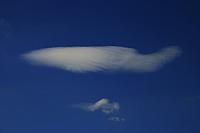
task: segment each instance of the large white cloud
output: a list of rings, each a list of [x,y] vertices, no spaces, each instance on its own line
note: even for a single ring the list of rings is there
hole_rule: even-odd
[[[79,108],[84,110],[92,112],[100,110],[98,111],[100,111],[106,114],[111,114],[119,111],[120,107],[119,103],[115,102],[111,103],[108,99],[104,98],[102,99],[101,99],[98,101],[94,103],[85,103],[74,105],[73,107]]]
[[[76,72],[88,72],[92,71],[92,72],[108,70],[120,70],[136,72],[152,72],[157,70],[161,68],[165,64],[173,60],[180,55],[181,51],[179,47],[174,47],[176,46],[164,48],[156,52],[148,54],[142,54],[138,52],[135,49],[131,48],[112,46],[103,46],[101,47],[62,47],[46,48],[29,52],[23,55],[24,58],[34,64],[50,66],[64,69],[65,70]]]

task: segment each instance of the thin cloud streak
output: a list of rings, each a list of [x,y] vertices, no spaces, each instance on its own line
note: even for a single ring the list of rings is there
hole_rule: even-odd
[[[113,117],[109,117],[108,120],[116,122],[124,122],[125,120],[125,118],[121,118],[117,116],[111,116]]]
[[[68,71],[84,73],[85,72],[110,71],[116,71],[118,70],[134,72],[153,72],[160,69],[166,64],[172,61],[181,54],[180,48],[175,46],[164,48],[156,52],[148,54],[143,54],[139,53],[136,49],[132,48],[121,47],[113,46],[104,46],[100,47],[62,47],[46,48],[32,51],[22,55],[24,59],[35,65],[42,65],[60,68]]]

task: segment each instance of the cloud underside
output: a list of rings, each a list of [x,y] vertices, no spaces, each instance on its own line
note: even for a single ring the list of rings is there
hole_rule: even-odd
[[[78,108],[79,108],[84,110],[92,112],[96,111],[100,111],[106,114],[111,114],[119,111],[120,107],[120,105],[116,102],[111,103],[108,99],[104,98],[94,103],[85,103],[72,106]]]
[[[105,46],[101,47],[64,47],[46,48],[38,50],[32,51],[23,55],[25,59],[33,64],[50,66],[60,68],[68,71],[77,72],[91,72],[104,71],[108,70],[110,71],[117,70],[137,72],[152,72],[157,70],[167,63],[173,60],[180,55],[180,48],[176,47],[168,47],[160,50],[160,51],[148,54],[142,54],[138,52],[135,49],[131,48],[112,46]]]

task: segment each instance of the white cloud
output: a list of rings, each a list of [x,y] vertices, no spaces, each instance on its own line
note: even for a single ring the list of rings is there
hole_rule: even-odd
[[[118,116],[112,116],[114,113],[115,115],[119,113],[120,107],[119,103],[115,102],[113,102],[111,103],[108,99],[104,98],[102,99],[101,99],[94,103],[85,103],[74,105],[72,106],[74,107],[82,109],[90,112],[101,111],[103,113],[107,114],[109,116],[108,119],[108,120],[116,122],[124,122],[125,120],[126,119]]]
[[[168,47],[160,50],[160,51],[148,54],[142,54],[138,52],[135,49],[131,48],[112,46],[104,46],[102,47],[64,47],[46,48],[30,52],[23,55],[24,58],[34,64],[50,66],[60,68],[68,71],[79,72],[92,72],[108,70],[119,70],[137,72],[152,72],[157,70],[167,63],[173,60],[180,55],[181,51],[179,47]]]
[[[121,118],[117,116],[111,116],[113,117],[109,117],[108,120],[118,122],[124,122],[125,120],[125,118]]]
[[[75,107],[79,108],[85,110],[92,112],[97,111],[98,111],[98,110],[106,114],[111,114],[119,111],[120,107],[119,103],[115,102],[111,103],[108,99],[104,98],[94,103],[84,103],[72,106]]]

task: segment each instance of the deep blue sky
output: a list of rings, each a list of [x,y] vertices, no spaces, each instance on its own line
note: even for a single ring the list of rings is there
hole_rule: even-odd
[[[1,62],[0,69],[0,133],[107,133],[199,133],[200,115],[200,74],[199,50],[200,48],[200,16],[199,3],[187,0],[171,0],[165,1],[151,0],[93,0],[89,1],[67,0],[43,0],[39,1],[35,0],[0,0],[0,58]],[[183,52],[181,56],[171,63],[168,64],[160,70],[156,72],[139,74],[134,73],[112,72],[104,72],[80,74],[69,72],[54,68],[32,66],[19,57],[29,51],[47,47],[62,46],[95,46],[111,45],[135,48],[143,53],[147,53],[155,51],[167,46],[174,45],[181,47]],[[104,97],[108,98],[121,104],[121,110],[120,115],[126,118],[126,122],[118,123],[106,120],[106,116],[98,112],[92,113],[72,108],[71,105],[82,102],[91,102],[99,100]]]

